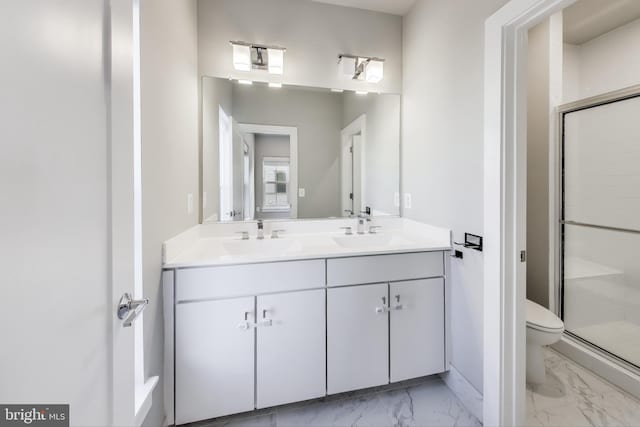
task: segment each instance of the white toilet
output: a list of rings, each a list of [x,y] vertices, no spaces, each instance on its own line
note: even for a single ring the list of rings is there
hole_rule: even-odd
[[[544,360],[543,347],[555,343],[560,339],[564,330],[564,325],[561,319],[544,307],[532,301],[526,300],[526,338],[527,344],[526,365],[526,378],[528,383],[537,384],[544,383],[546,377]]]

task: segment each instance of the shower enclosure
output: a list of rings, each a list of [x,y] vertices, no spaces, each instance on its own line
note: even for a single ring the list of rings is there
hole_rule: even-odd
[[[557,267],[558,298],[556,307],[565,324],[566,335],[598,356],[634,374],[640,374],[640,87],[635,87],[560,107],[559,186],[561,190],[558,199]]]

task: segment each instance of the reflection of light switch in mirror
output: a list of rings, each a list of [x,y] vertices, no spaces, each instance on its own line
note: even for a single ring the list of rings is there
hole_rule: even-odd
[[[306,192],[305,188],[299,188],[298,192],[298,196],[302,198],[304,198],[306,196]]]
[[[193,195],[192,193],[188,193],[187,200],[187,210],[188,214],[192,214],[193,212]]]
[[[412,198],[411,193],[405,193],[404,196],[404,207],[407,209],[411,209],[412,205]]]
[[[394,205],[395,207],[399,207],[400,205],[400,194],[399,192],[395,192],[394,195]]]

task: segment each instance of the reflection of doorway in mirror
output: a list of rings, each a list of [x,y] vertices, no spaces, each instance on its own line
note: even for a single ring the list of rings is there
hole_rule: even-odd
[[[350,216],[357,215],[366,210],[365,189],[365,161],[366,121],[366,115],[363,114],[341,131],[341,205],[343,216]]]
[[[220,189],[219,193],[220,205],[220,209],[219,216],[222,221],[228,221],[233,220],[233,147],[232,149],[233,142],[231,117],[227,115],[223,108],[219,106],[219,185]]]

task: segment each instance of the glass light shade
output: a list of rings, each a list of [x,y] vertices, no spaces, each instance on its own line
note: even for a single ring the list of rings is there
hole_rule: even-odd
[[[380,82],[383,78],[384,74],[384,62],[375,60],[371,60],[366,66],[365,75],[365,80],[370,83],[376,83]]]
[[[268,49],[268,69],[269,73],[274,74],[278,74],[282,75],[284,66],[284,50],[278,49]]]
[[[251,60],[250,47],[245,45],[241,45],[233,44],[233,62],[235,70],[244,71],[251,71]]]

